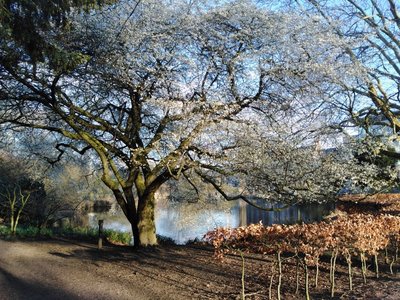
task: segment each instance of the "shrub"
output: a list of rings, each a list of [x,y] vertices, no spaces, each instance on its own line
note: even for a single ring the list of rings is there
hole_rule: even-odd
[[[63,236],[70,237],[83,238],[96,239],[98,236],[98,230],[93,228],[85,227],[66,227],[59,229],[55,232]]]
[[[127,245],[131,244],[132,238],[132,236],[130,232],[123,232],[112,230],[104,230],[104,235],[108,242],[109,241],[110,243],[117,244]]]
[[[37,227],[33,227],[30,226],[26,227],[18,227],[16,231],[16,235],[19,237],[26,238],[30,237],[34,237],[38,236],[39,230]]]
[[[157,239],[159,244],[162,245],[176,245],[176,243],[172,238],[160,235],[157,235]]]
[[[39,236],[42,237],[51,237],[53,234],[52,230],[46,228],[42,228],[39,232],[39,230],[37,227],[29,226],[25,226],[27,227],[18,227],[16,231],[15,236],[21,238],[30,238]],[[6,226],[2,225],[0,225],[0,236],[5,237],[11,237],[12,233],[10,228]]]
[[[6,227],[8,226],[0,225],[0,236],[8,236],[12,233],[11,232],[10,228]]]

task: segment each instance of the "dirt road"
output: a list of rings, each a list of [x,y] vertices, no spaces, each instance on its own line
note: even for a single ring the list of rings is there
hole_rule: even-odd
[[[71,244],[71,242],[57,241],[33,242],[12,242],[0,240],[0,299],[125,299],[177,299],[177,297],[169,297],[165,291],[151,286],[148,281],[138,276],[136,271],[125,267],[119,267],[101,258],[102,254],[92,245],[84,243]],[[105,249],[104,256],[107,253]]]
[[[145,249],[134,251],[129,247],[105,246],[101,252],[91,243],[60,239],[41,241],[5,241],[0,239],[0,300],[29,299],[112,299],[154,300],[229,299],[233,300],[240,299],[242,262],[239,256],[228,256],[224,263],[214,260],[211,248],[199,246],[169,246]],[[359,267],[353,266],[355,291],[348,291],[347,265],[338,261],[336,281],[337,291],[335,299],[372,300],[400,300],[400,264],[394,264],[395,275],[388,275],[387,270],[377,279],[371,270],[368,274],[368,281],[366,285],[362,283]],[[245,264],[245,282],[246,300],[268,299],[273,257],[247,256]],[[294,263],[289,261],[283,265],[282,300],[304,299],[304,283],[300,277],[300,291],[295,293]],[[331,299],[329,289],[329,269],[326,262],[321,261],[319,288],[311,287],[311,299]],[[271,296],[276,299],[276,273]],[[388,267],[382,264],[383,270]]]

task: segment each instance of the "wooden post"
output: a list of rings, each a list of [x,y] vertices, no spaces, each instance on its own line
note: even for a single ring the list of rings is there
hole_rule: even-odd
[[[102,249],[103,239],[103,228],[104,220],[99,220],[98,223],[99,228],[98,229],[98,249]]]

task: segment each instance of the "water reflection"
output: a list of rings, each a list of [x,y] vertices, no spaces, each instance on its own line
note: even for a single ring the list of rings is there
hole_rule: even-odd
[[[88,213],[88,222],[90,227],[92,227],[97,228],[98,224],[98,220],[104,220],[103,228],[106,229],[110,229],[123,232],[130,232],[131,228],[130,224],[122,212],[123,211],[118,211],[118,213],[105,213],[107,212],[99,213]]]
[[[199,204],[178,203],[158,210],[156,217],[156,228],[159,235],[165,236],[171,238],[179,244],[183,244],[190,240],[196,239],[201,240],[205,233],[217,227],[239,227],[239,208],[236,204],[231,207],[210,207],[205,209],[204,206]]]
[[[246,206],[246,224],[256,223],[260,221],[265,225],[280,224],[293,224],[299,222],[303,222],[308,223],[316,221],[321,221],[325,215],[327,215],[334,208],[334,204],[317,204],[313,203],[311,204],[296,205],[288,208],[281,211],[263,211],[251,206]],[[283,207],[281,205],[276,205],[275,208]]]

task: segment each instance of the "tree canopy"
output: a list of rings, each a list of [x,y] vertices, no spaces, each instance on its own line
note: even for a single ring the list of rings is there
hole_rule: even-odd
[[[0,40],[6,43],[12,39],[13,43],[7,45],[10,50],[16,47],[22,47],[25,55],[28,55],[33,62],[40,61],[47,59],[55,60],[57,56],[68,53],[62,53],[61,49],[50,43],[46,36],[50,30],[57,28],[67,29],[69,25],[69,17],[72,12],[81,11],[90,11],[100,6],[116,2],[111,0],[60,0],[52,1],[34,0],[30,1],[18,0],[0,0]]]
[[[136,246],[156,244],[154,217],[154,195],[165,182],[182,176],[195,187],[193,176],[210,184],[228,200],[241,199],[249,202],[250,189],[238,190],[234,196],[223,189],[224,184],[239,180],[262,178],[268,185],[263,191],[267,198],[283,195],[282,200],[292,203],[320,193],[322,198],[324,189],[313,183],[311,174],[330,179],[331,192],[337,192],[349,177],[340,173],[341,181],[331,186],[344,155],[326,156],[323,151],[314,151],[313,147],[323,133],[320,129],[325,127],[321,120],[329,119],[331,106],[327,104],[332,94],[339,90],[338,79],[348,78],[352,80],[359,72],[345,46],[351,44],[321,17],[262,9],[251,1],[234,1],[210,7],[201,2],[169,1],[124,1],[92,14],[76,13],[69,29],[52,27],[40,36],[67,55],[56,65],[54,59],[32,60],[28,48],[12,42],[16,39],[10,35],[1,44],[0,69],[1,91],[0,96],[1,122],[14,129],[30,128],[51,132],[58,138],[56,147],[62,153],[67,149],[96,158],[101,162],[102,180],[112,192],[131,224]],[[310,159],[314,154],[313,164],[299,172]]]
[[[393,158],[399,159],[398,148],[399,116],[399,111],[400,49],[400,20],[399,5],[397,1],[389,0],[376,1],[372,0],[355,1],[351,0],[335,1],[295,1],[297,5],[296,9],[300,9],[311,15],[320,15],[336,31],[338,35],[356,42],[344,48],[351,58],[360,75],[352,81],[344,80],[337,81],[343,90],[342,97],[336,97],[334,102],[335,106],[343,111],[349,117],[340,124],[341,127],[350,126],[355,126],[362,129],[363,134],[375,138],[375,142],[380,141],[385,145],[377,145],[382,155],[387,155]]]

